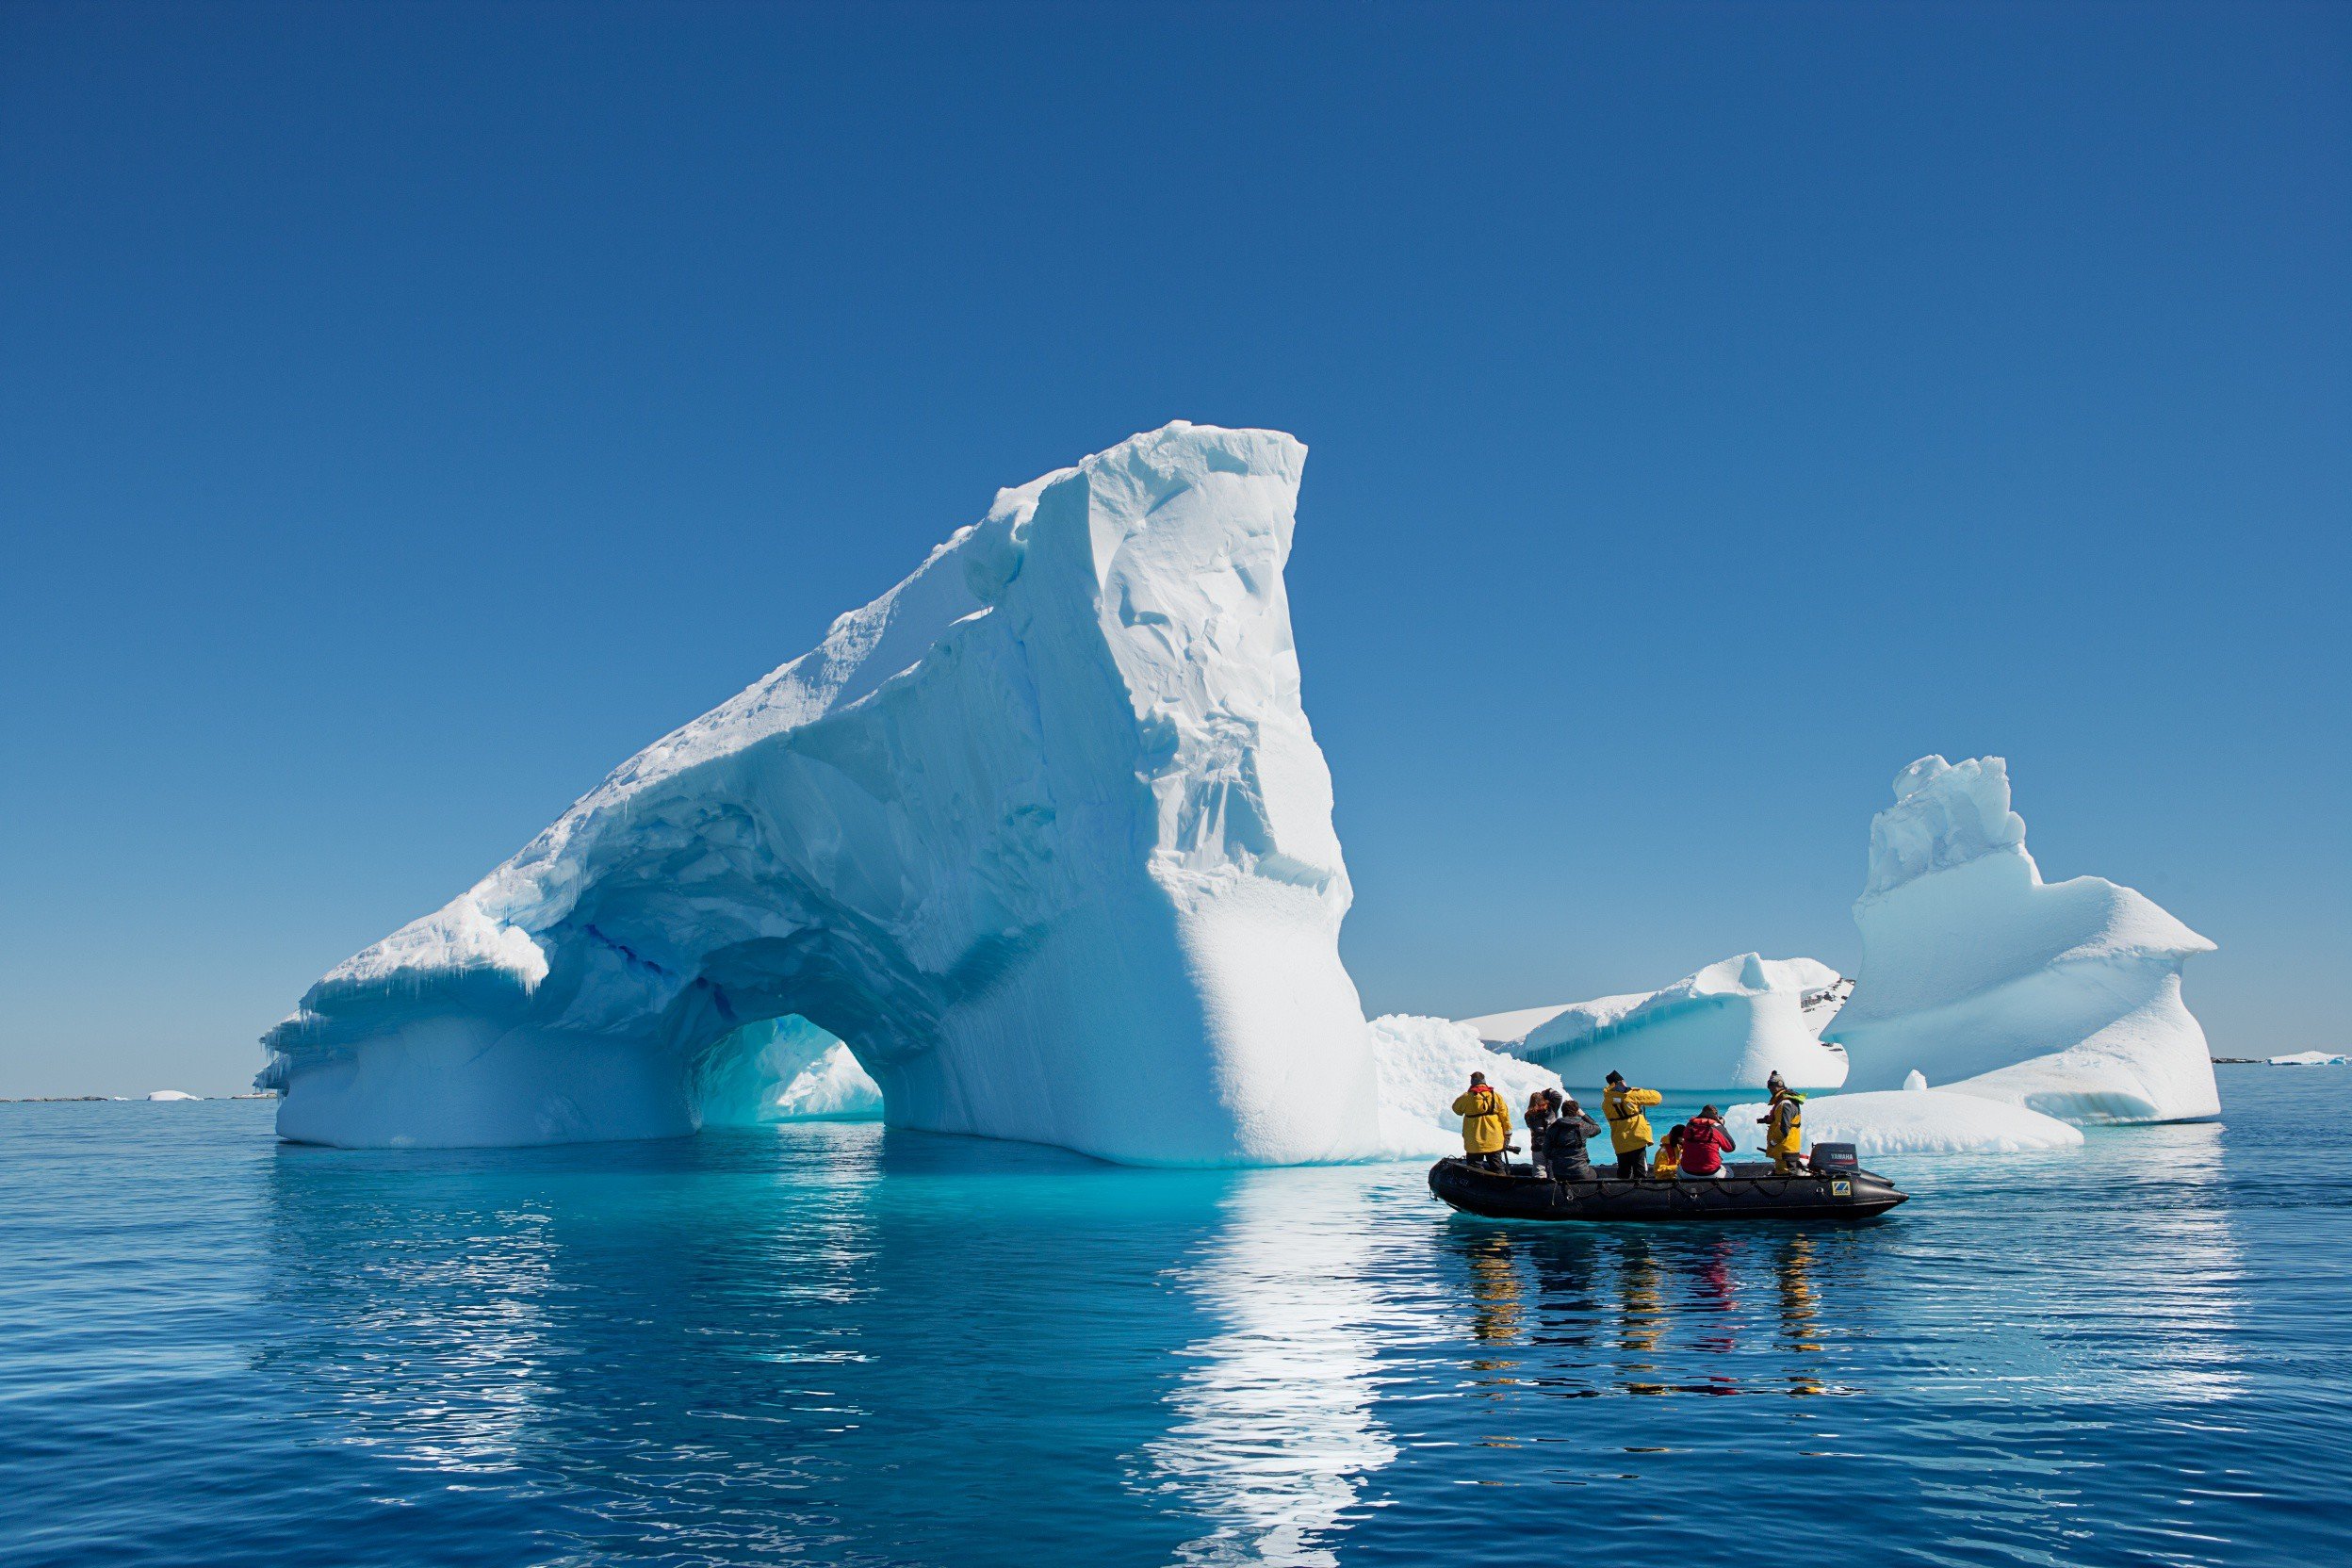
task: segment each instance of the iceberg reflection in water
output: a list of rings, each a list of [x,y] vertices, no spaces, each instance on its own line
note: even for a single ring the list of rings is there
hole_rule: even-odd
[[[1838,1498],[1804,1520],[1814,1560],[1859,1561],[1897,1542],[1938,1560],[2239,1562],[2257,1545],[2307,1561],[2332,1560],[2352,1340],[2352,1178],[2298,1157],[2308,1125],[2352,1115],[2352,1082],[2218,1124],[2101,1131],[2063,1154],[1905,1162],[1914,1204],[1873,1227],[1664,1229],[1489,1224],[1439,1209],[1415,1165],[1233,1173],[1119,1170],[1053,1151],[841,1124],[731,1130],[677,1143],[402,1154],[274,1147],[262,1106],[1,1106],[0,1554],[14,1568],[92,1562],[310,1564],[328,1539],[337,1564],[687,1563],[1436,1562],[1520,1519],[1574,1511],[1579,1556],[1640,1561],[1703,1495],[1717,1518],[1768,1516],[1798,1487]]]
[[[1393,1460],[1396,1448],[1373,1413],[1381,1346],[1413,1330],[1409,1308],[1385,1304],[1370,1277],[1381,1247],[1366,1185],[1380,1179],[1360,1169],[1330,1168],[1302,1172],[1252,1172],[1239,1178],[1221,1206],[1224,1225],[1198,1257],[1179,1268],[1175,1278],[1218,1325],[1216,1332],[1180,1353],[1190,1365],[1170,1396],[1174,1425],[1147,1447],[1152,1484],[1214,1527],[1180,1548],[1176,1560],[1186,1563],[1266,1562],[1324,1565],[1339,1561],[1331,1531],[1356,1498],[1362,1478]]]
[[[562,1349],[551,1342],[547,1301],[558,1264],[545,1209],[525,1205],[482,1215],[481,1226],[458,1247],[417,1249],[397,1234],[397,1219],[384,1212],[355,1217],[383,1241],[362,1250],[306,1250],[302,1228],[272,1232],[274,1285],[264,1306],[307,1314],[327,1299],[347,1342],[374,1348],[367,1355],[350,1359],[341,1348],[301,1339],[266,1342],[253,1361],[255,1374],[305,1380],[324,1370],[325,1413],[337,1427],[339,1444],[398,1452],[403,1462],[459,1476],[493,1476],[514,1472],[525,1435],[547,1419],[549,1403],[561,1396],[551,1372]]]

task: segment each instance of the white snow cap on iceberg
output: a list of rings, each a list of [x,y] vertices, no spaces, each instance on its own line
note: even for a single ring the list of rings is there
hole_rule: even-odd
[[[1380,1076],[1382,1152],[1399,1158],[1462,1153],[1461,1120],[1449,1108],[1467,1088],[1471,1072],[1480,1071],[1510,1106],[1515,1129],[1529,1098],[1539,1088],[1561,1088],[1560,1079],[1547,1069],[1495,1053],[1467,1024],[1432,1017],[1386,1015],[1372,1021],[1369,1028]],[[1513,1141],[1525,1144],[1523,1129],[1514,1133]]]
[[[204,1097],[188,1092],[170,1089],[152,1091],[144,1098],[149,1102],[163,1102],[198,1101]]]
[[[334,969],[266,1038],[282,1136],[340,1145],[491,1145],[678,1135],[709,1115],[768,1114],[792,1100],[791,1082],[820,1065],[757,1031],[790,1017],[846,1044],[898,1125],[1025,1139],[1143,1164],[1253,1164],[1361,1158],[1380,1146],[1378,1091],[1365,1020],[1335,943],[1351,894],[1331,817],[1331,778],[1304,715],[1283,578],[1306,449],[1287,434],[1177,422],[1010,490],[874,603],[836,620],[820,645],[629,759],[515,856],[449,904]],[[802,1103],[857,1088],[835,1060]]]
[[[2000,852],[2024,853],[2025,823],[2012,808],[2004,759],[1984,757],[1951,765],[1939,755],[1931,755],[1908,764],[1894,779],[1895,805],[1872,818],[1868,878],[1862,897],[1873,898],[1915,878]]]
[[[1474,1033],[1499,1051],[1554,1069],[1569,1084],[1595,1091],[1610,1070],[1622,1070],[1643,1087],[1701,1090],[1762,1086],[1774,1070],[1796,1087],[1833,1087],[1844,1083],[1848,1069],[1843,1051],[1822,1044],[1820,1031],[1836,1014],[1844,990],[1836,970],[1810,958],[1766,960],[1752,953],[1713,963],[1657,991],[1616,995],[1564,1006],[1496,1014],[1464,1021]]]
[[[1952,764],[1930,755],[1896,776],[1895,803],[1873,819],[1866,890],[1854,908],[1865,950],[1856,988],[1825,1037],[1847,1048],[1855,1066],[1849,1088],[1888,1087],[1915,1068],[1952,1091],[2017,1103],[2078,1123],[2149,1121],[2212,1117],[2219,1107],[2205,1037],[2180,997],[2180,964],[2214,945],[2135,890],[2092,875],[2046,884],[2024,842],[2024,822],[2011,808],[2005,760],[1991,756]]]
[[[2076,1147],[2085,1141],[2079,1128],[2027,1108],[1958,1092],[1919,1088],[1838,1094],[1808,1099],[1804,1108],[1804,1130],[1807,1150],[1824,1142],[1852,1142],[1861,1157],[1899,1154],[2014,1152]],[[1738,1138],[1770,1109],[1758,1102],[1734,1105],[1725,1114],[1725,1122]]]

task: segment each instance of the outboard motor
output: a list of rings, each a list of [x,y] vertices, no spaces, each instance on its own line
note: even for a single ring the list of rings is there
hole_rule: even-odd
[[[1852,1172],[1860,1168],[1855,1147],[1853,1143],[1816,1143],[1811,1152],[1811,1168],[1818,1172]]]

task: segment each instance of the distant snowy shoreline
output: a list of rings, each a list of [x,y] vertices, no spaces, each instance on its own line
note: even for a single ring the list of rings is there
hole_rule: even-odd
[[[279,1097],[274,1091],[256,1091],[221,1095],[197,1095],[169,1091],[143,1095],[120,1096],[96,1094],[55,1096],[0,1097],[0,1104],[71,1103],[158,1103],[197,1102],[210,1100],[273,1100]]]

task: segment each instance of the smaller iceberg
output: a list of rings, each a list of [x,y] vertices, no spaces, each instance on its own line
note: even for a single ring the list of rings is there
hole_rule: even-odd
[[[1564,1006],[1521,1010],[1463,1021],[1467,1028],[1494,1050],[1552,1069],[1568,1084],[1596,1089],[1612,1069],[1651,1088],[1701,1090],[1761,1087],[1775,1070],[1797,1088],[1835,1088],[1846,1081],[1849,1065],[1843,1049],[1822,1042],[1821,1029],[1836,1016],[1850,987],[1833,968],[1806,957],[1769,961],[1752,953],[1713,963],[1657,991],[1606,997]]]
[[[1480,1070],[1511,1107],[1514,1129],[1512,1141],[1525,1146],[1523,1113],[1529,1097],[1540,1088],[1561,1088],[1560,1077],[1547,1069],[1492,1051],[1468,1024],[1432,1017],[1387,1015],[1372,1020],[1368,1027],[1380,1086],[1380,1152],[1392,1159],[1457,1154],[1462,1150],[1460,1119],[1449,1112],[1453,1101],[1465,1090],[1471,1072]]]
[[[2285,1066],[2339,1066],[2352,1063],[2352,1057],[2313,1050],[2273,1056],[2266,1059],[2267,1065]]]
[[[2220,1109],[2205,1036],[2181,998],[2182,961],[2215,945],[2135,890],[2094,875],[2046,884],[2025,844],[2025,824],[2014,809],[2004,760],[1992,756],[1953,764],[1932,755],[1912,763],[1894,779],[1895,804],[1873,818],[1867,885],[1854,910],[1864,944],[1860,979],[1826,1038],[1846,1048],[1856,1065],[1852,1088],[1888,1088],[1913,1069],[1959,1093],[2009,1102],[2082,1125],[2212,1118]]]
[[[152,1092],[145,1096],[146,1101],[153,1102],[168,1102],[199,1101],[204,1097],[184,1091],[170,1089],[164,1089]]]
[[[2071,1124],[2017,1105],[2000,1102],[1968,1094],[1923,1087],[1840,1094],[1807,1100],[1803,1121],[1808,1149],[1823,1142],[1851,1142],[1862,1158],[1900,1154],[2023,1152],[2082,1146],[2084,1135]],[[1725,1124],[1745,1146],[1770,1107],[1757,1102],[1733,1105],[1726,1114]]]

